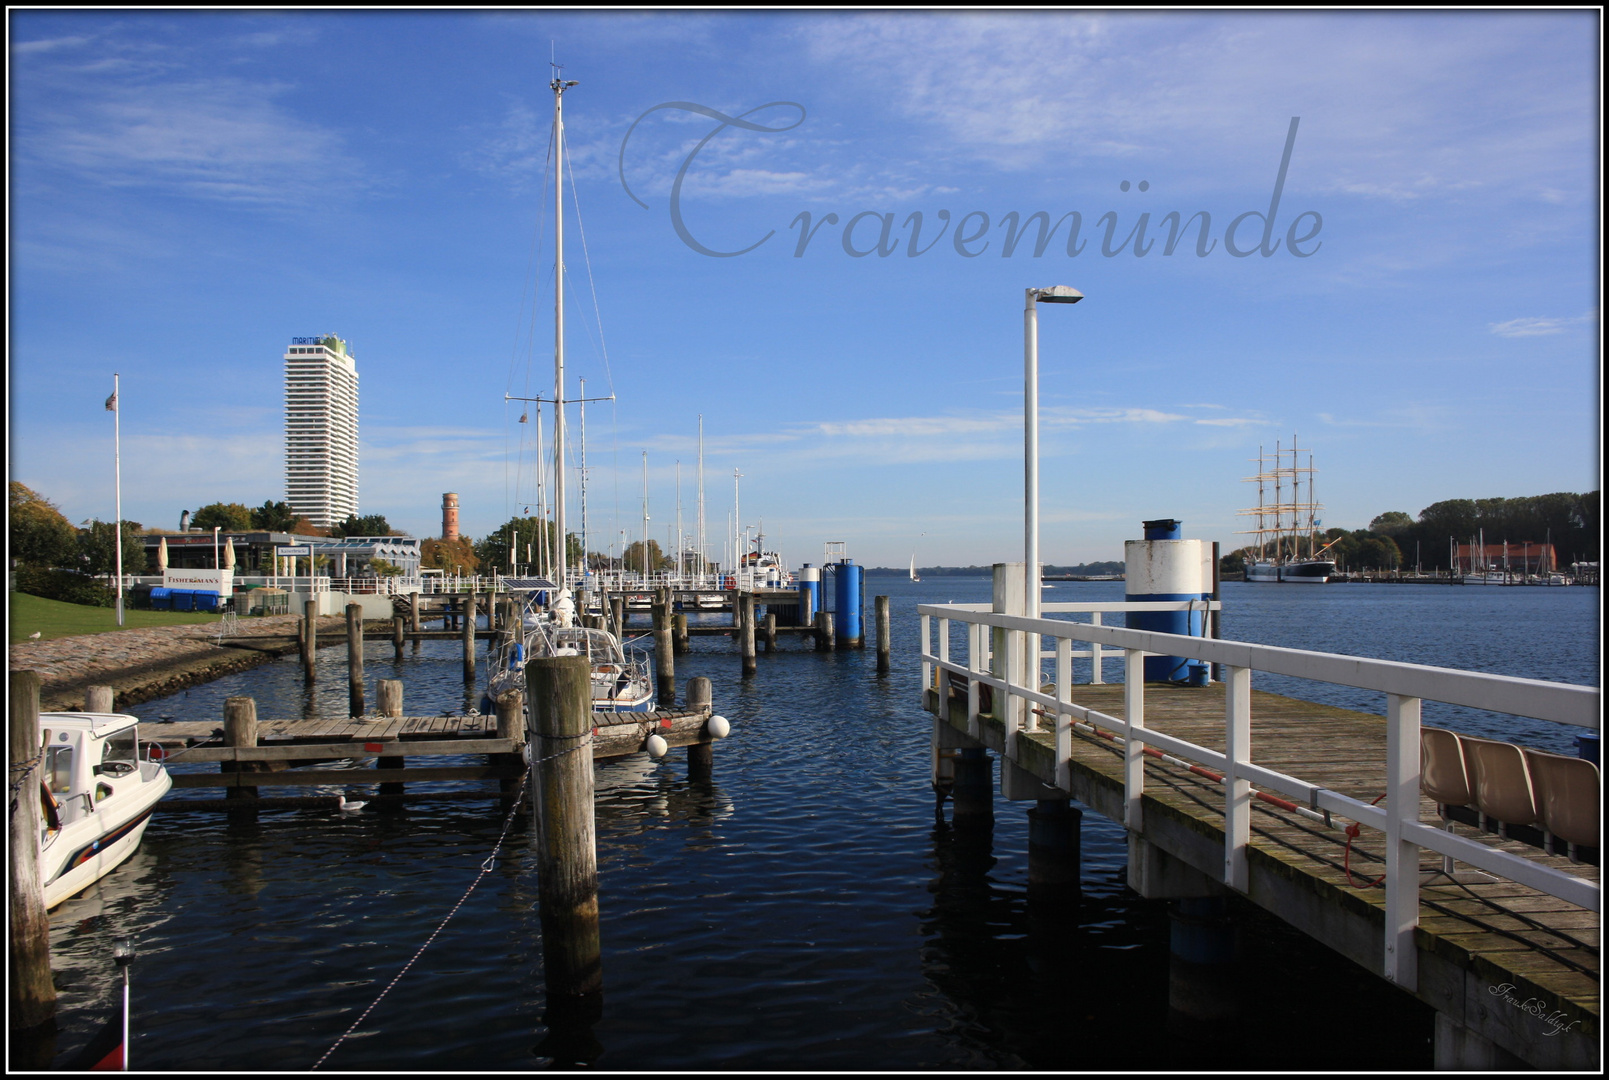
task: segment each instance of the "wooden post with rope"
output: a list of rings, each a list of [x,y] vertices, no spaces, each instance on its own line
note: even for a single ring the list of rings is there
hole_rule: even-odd
[[[48,921],[38,849],[42,817],[41,792],[46,781],[40,726],[40,675],[33,670],[10,672],[9,769],[13,808],[9,820],[9,910],[10,994],[9,1025],[11,1032],[38,1029],[54,1021],[57,997],[51,973]]]
[[[576,999],[601,993],[601,948],[599,935],[595,830],[590,665],[585,657],[537,657],[526,664],[527,696],[536,725],[532,744],[532,766],[537,812],[539,908],[548,999]]]

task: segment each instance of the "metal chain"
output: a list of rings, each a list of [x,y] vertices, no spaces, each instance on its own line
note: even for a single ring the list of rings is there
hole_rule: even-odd
[[[20,793],[24,785],[42,761],[44,756],[43,750],[41,753],[28,761],[15,763],[10,766],[11,772],[18,777],[10,785],[8,818],[15,815],[20,807]]]
[[[441,933],[478,886],[483,878],[494,868],[498,854],[519,809],[527,778],[523,777],[513,796],[514,804],[505,820],[502,831],[490,855],[480,866],[480,870],[458,901],[413,956],[357,1019],[312,1066],[311,1070],[317,1070],[345,1040],[350,1037],[386,996],[408,972]]]

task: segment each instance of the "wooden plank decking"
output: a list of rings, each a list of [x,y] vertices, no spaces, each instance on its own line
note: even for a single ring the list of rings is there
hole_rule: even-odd
[[[1511,881],[1456,884],[1427,876],[1441,868],[1440,856],[1423,851],[1420,919],[1416,939],[1420,954],[1418,997],[1539,1067],[1596,1068],[1598,1060],[1600,915]],[[1366,828],[1347,851],[1345,832],[1253,800],[1249,898],[1379,974],[1383,966],[1384,888],[1370,887],[1384,872],[1384,836]],[[1386,722],[1383,717],[1252,691],[1252,757],[1258,764],[1369,802],[1385,791]],[[1147,757],[1142,837],[1204,873],[1222,867],[1224,786],[1174,765]],[[1223,752],[1225,688],[1217,682],[1202,690],[1150,684],[1145,689],[1145,727]],[[1073,797],[1114,820],[1122,821],[1123,767],[1120,744],[1074,730],[1072,757]],[[1055,781],[1054,737],[1048,716],[1037,731],[1019,734],[1018,764],[1050,787]],[[1457,824],[1460,834],[1592,880],[1599,880],[1599,869]],[[1120,719],[1124,713],[1123,685],[1085,685],[1074,686],[1073,702]],[[1004,723],[986,716],[979,723],[983,744],[998,752],[1004,745]],[[966,702],[951,695],[948,720],[959,733],[966,730]],[[1435,805],[1421,796],[1421,821],[1438,823]],[[924,701],[932,712],[936,697],[929,689]]]

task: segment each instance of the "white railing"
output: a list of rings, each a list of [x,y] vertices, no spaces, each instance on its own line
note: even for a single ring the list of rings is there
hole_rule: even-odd
[[[1036,706],[1053,715],[1057,789],[1069,790],[1073,722],[1077,720],[1124,738],[1124,826],[1140,832],[1145,748],[1152,747],[1200,763],[1225,775],[1223,884],[1246,893],[1252,784],[1386,834],[1384,976],[1412,991],[1417,988],[1417,955],[1412,937],[1419,918],[1419,848],[1427,849],[1599,913],[1602,893],[1598,883],[1420,822],[1420,714],[1422,701],[1429,700],[1595,729],[1602,727],[1598,688],[1230,641],[995,613],[986,605],[919,605],[923,689],[937,689],[939,715],[947,722],[948,672],[967,679],[967,733],[980,738],[979,687],[989,685],[997,696],[995,714],[1005,720],[1004,756],[1015,761],[1020,733],[1039,731]],[[1387,697],[1387,744],[1384,805],[1374,805],[1258,764],[1253,760],[1250,691],[1252,670],[1383,692]],[[1222,753],[1145,727],[1143,658],[1148,655],[1174,655],[1222,666],[1225,676],[1225,749]],[[1118,718],[1073,703],[1072,662],[1074,642],[1123,655],[1125,667],[1124,717]],[[1187,610],[1185,602],[1045,606],[1044,611]],[[1054,694],[1041,691],[1040,665],[1023,661],[1034,653],[1055,661]],[[950,622],[967,626],[965,662],[950,658]],[[1004,664],[993,665],[998,635]]]

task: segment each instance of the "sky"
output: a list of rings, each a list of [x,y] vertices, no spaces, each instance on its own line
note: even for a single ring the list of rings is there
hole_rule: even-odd
[[[680,505],[683,532],[696,532],[700,415],[708,550],[721,559],[737,486],[740,516],[792,565],[819,561],[829,541],[863,565],[966,565],[1021,560],[1024,540],[1024,289],[1068,284],[1084,301],[1039,307],[1041,558],[1052,565],[1119,558],[1144,519],[1179,518],[1186,536],[1243,545],[1258,453],[1297,442],[1312,454],[1323,525],[1362,528],[1383,511],[1417,513],[1438,500],[1597,490],[1600,454],[1599,12],[1133,12],[1129,13],[8,11],[8,474],[57,503],[72,522],[115,516],[113,416],[102,405],[119,373],[123,516],[174,529],[183,509],[285,498],[283,355],[292,337],[336,333],[349,342],[360,378],[360,508],[420,537],[439,534],[441,493],[459,492],[463,531],[479,538],[537,503],[534,427],[512,396],[553,395],[552,59],[579,84],[565,92],[566,397],[600,397],[585,410],[588,546],[601,552],[641,537],[645,453],[650,536],[668,548]],[[571,406],[569,524],[580,524],[578,408]]]

